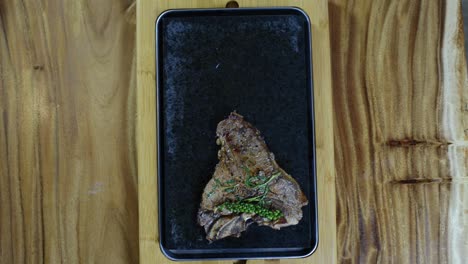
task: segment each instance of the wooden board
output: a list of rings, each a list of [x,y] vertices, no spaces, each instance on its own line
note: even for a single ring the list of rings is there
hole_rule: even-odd
[[[157,207],[156,153],[155,90],[155,50],[154,21],[162,11],[173,8],[191,8],[224,7],[227,1],[211,0],[173,0],[169,1],[141,0],[137,3],[137,138],[139,189],[139,199],[140,263],[164,263],[168,261],[162,254],[159,248],[158,236]],[[328,19],[328,6],[326,0],[305,1],[267,1],[263,0],[253,1],[238,1],[241,7],[262,6],[297,6],[303,8],[309,15],[311,19],[313,40],[313,49],[314,79],[315,83],[317,158],[319,218],[319,245],[316,253],[307,259],[289,260],[278,261],[278,263],[336,263],[335,218],[335,181],[333,153],[333,137],[330,54]],[[249,261],[249,263],[263,263],[263,261]]]
[[[337,171],[337,232],[339,261],[345,263],[468,263],[468,89],[463,47],[463,34],[459,1],[411,0],[389,1],[385,0],[365,1],[332,0],[329,5],[334,83],[333,88],[335,139],[335,159]]]
[[[125,11],[132,2],[111,0],[101,1],[65,1],[58,0],[42,1],[27,0],[23,1],[0,1],[0,263],[138,263],[138,226],[137,185],[134,125],[135,97],[134,59],[135,25],[127,22]]]
[[[137,162],[135,152],[135,105],[136,95],[134,58],[135,20],[130,1],[46,1],[0,1],[0,263],[138,263]],[[459,0],[350,1],[329,0],[333,77],[333,90],[337,187],[338,261],[346,263],[464,263],[467,258],[468,188],[467,176],[468,90],[463,52]],[[144,209],[139,216],[150,232],[141,235],[145,263],[158,261],[155,227],[157,223],[151,221],[156,211],[155,207]],[[152,95],[154,75],[151,55],[139,72],[147,83],[144,94]],[[155,3],[142,3],[148,5],[145,38],[151,40]],[[225,4],[206,0],[170,1],[181,6]],[[315,31],[323,34],[328,20],[321,20],[325,12],[316,16]],[[153,104],[148,104],[140,118],[152,119]],[[143,165],[151,159],[151,148],[140,154]],[[146,200],[155,199],[154,184],[147,187]],[[316,255],[308,263],[330,263]],[[262,1],[263,5],[286,4],[286,2]],[[321,9],[322,2],[306,1],[310,5]],[[155,184],[152,178],[141,178],[142,183]],[[290,263],[286,261],[268,261],[268,263]],[[324,244],[322,232],[320,245]]]

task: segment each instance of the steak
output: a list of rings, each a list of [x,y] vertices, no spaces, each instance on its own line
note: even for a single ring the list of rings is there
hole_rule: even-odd
[[[213,176],[207,184],[202,195],[202,199],[198,213],[198,224],[206,230],[206,237],[210,242],[231,236],[240,237],[241,233],[247,229],[250,224],[255,223],[277,229],[284,227],[298,224],[302,217],[302,207],[307,205],[308,201],[295,179],[286,172],[276,163],[274,154],[270,152],[259,131],[251,124],[245,121],[242,116],[234,112],[218,124],[216,132],[217,136],[216,143],[221,146],[218,155],[219,162],[216,166]]]

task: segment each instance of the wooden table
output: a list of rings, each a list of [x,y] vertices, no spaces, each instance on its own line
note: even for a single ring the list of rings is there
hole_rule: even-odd
[[[180,8],[200,8],[225,7],[227,0],[199,1],[175,0],[170,1],[162,0],[158,1],[148,0],[142,0],[137,3],[137,82],[138,89],[137,96],[137,139],[139,183],[140,241],[140,263],[163,263],[167,260],[160,251],[157,224],[157,200],[155,199],[157,187],[156,174],[156,120],[155,71],[155,45],[154,22],[160,13],[167,9]],[[314,73],[315,101],[315,122],[317,153],[317,179],[319,220],[319,245],[317,250],[310,258],[297,260],[287,260],[287,263],[332,263],[336,262],[335,209],[335,187],[333,155],[333,136],[330,53],[327,2],[323,0],[313,2],[307,1],[248,0],[238,2],[241,7],[260,6],[286,6],[295,5],[304,9],[309,15],[311,20]],[[226,261],[222,263],[229,263],[233,261]],[[264,262],[262,261],[248,261],[252,262]]]
[[[4,0],[0,5],[0,263],[139,263],[157,263],[154,233],[143,234],[139,243],[139,230],[154,226],[155,208],[138,211],[138,186],[145,187],[140,168],[152,154],[137,152],[137,142],[145,131],[135,130],[150,105],[137,104],[137,75],[151,81],[152,57],[145,64],[139,59],[137,72],[135,11],[133,1],[60,1]],[[329,0],[327,7],[322,0],[312,0],[310,5],[328,9],[329,20],[316,20],[318,26],[330,28],[333,106],[334,158],[336,173],[336,214],[335,220],[336,236],[327,237],[337,245],[315,258],[334,258],[343,263],[464,263],[468,258],[468,80],[465,67],[459,0],[387,0],[361,1]],[[145,10],[140,0],[137,13],[155,16],[154,9]],[[219,2],[208,0],[186,0],[184,4],[210,4]],[[138,46],[142,39],[152,37],[138,35]]]

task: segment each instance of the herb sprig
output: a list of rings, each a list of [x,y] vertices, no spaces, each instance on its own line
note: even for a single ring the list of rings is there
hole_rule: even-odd
[[[270,220],[275,221],[284,216],[280,210],[270,209],[266,207],[272,202],[266,199],[267,196],[270,191],[269,186],[270,183],[281,175],[281,172],[277,172],[268,177],[260,173],[255,176],[248,168],[244,166],[244,169],[246,173],[245,181],[243,183],[247,188],[257,190],[259,195],[243,199],[236,195],[237,202],[226,201],[222,204],[217,206],[217,210],[227,210],[236,213],[253,213]],[[213,179],[215,183],[211,191],[207,195],[209,198],[216,190],[220,189],[228,193],[234,192],[239,187],[240,183],[238,183],[233,179],[223,182],[216,178]]]
[[[234,192],[239,185],[234,179],[231,179],[222,183],[219,179],[215,178],[214,179],[215,183],[212,189],[207,195],[208,198],[212,196],[216,190],[220,189],[228,193],[230,193]]]
[[[250,202],[257,202],[262,206],[266,204],[267,203],[266,198],[267,194],[270,192],[269,185],[272,181],[281,175],[281,172],[278,172],[272,175],[268,178],[263,175],[259,174],[258,176],[253,176],[250,170],[246,167],[243,168],[246,172],[246,179],[244,183],[248,188],[257,189],[260,191],[260,195],[257,196],[244,199],[243,201]],[[256,182],[260,182],[257,185]]]

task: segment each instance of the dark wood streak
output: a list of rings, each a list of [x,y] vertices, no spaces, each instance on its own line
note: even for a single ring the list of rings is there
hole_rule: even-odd
[[[400,140],[389,140],[387,143],[388,146],[395,147],[404,147],[423,146],[447,146],[451,144],[452,143],[447,142],[435,141],[429,141],[410,139],[404,139]]]
[[[402,180],[396,180],[388,182],[391,184],[400,185],[405,185],[424,184],[433,184],[450,183],[452,182],[452,178],[448,177],[446,178],[431,179],[423,178],[414,178]]]
[[[330,0],[329,5],[333,76],[334,127],[337,199],[337,228],[338,260],[343,263],[448,263],[450,246],[448,233],[450,229],[449,206],[456,202],[451,197],[454,188],[462,188],[466,182],[462,179],[455,179],[452,173],[453,161],[449,157],[449,152],[454,150],[456,143],[444,134],[442,90],[450,88],[442,85],[445,76],[442,68],[444,48],[455,48],[441,46],[445,36],[445,16],[447,0],[359,1]]]

